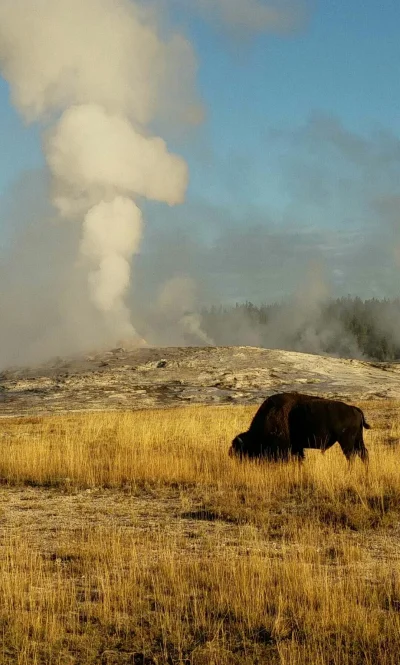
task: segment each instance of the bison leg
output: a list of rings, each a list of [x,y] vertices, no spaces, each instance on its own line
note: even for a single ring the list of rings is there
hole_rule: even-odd
[[[349,428],[342,433],[338,440],[344,454],[349,462],[353,461],[355,455],[358,455],[364,463],[368,463],[368,452],[364,444],[362,434],[359,430],[355,431]]]
[[[303,448],[299,450],[292,451],[292,458],[297,462],[300,464],[301,464],[304,462],[305,458],[304,448]]]
[[[363,439],[363,431],[362,426],[357,439],[357,447],[355,452],[358,454],[361,459],[366,465],[368,468],[369,458],[369,454],[367,449],[365,446]]]
[[[364,463],[368,466],[369,456],[368,450],[365,446],[363,438],[363,424],[357,433],[354,443],[354,455],[358,455]]]
[[[366,447],[364,446],[362,446],[364,447],[357,451],[359,456],[366,466],[367,470],[368,469],[369,463],[369,453]]]

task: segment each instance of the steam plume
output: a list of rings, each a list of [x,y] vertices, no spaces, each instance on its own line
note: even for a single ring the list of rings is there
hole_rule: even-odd
[[[142,231],[142,214],[134,200],[144,197],[174,205],[183,201],[187,183],[187,166],[181,158],[170,153],[163,139],[151,135],[149,128],[154,119],[172,112],[189,117],[194,106],[190,101],[194,59],[190,46],[182,37],[175,35],[168,39],[161,39],[153,16],[137,3],[125,0],[25,0],[2,0],[0,7],[0,68],[10,85],[13,102],[27,121],[39,121],[50,126],[44,137],[44,153],[53,178],[53,203],[63,217],[80,219],[83,223],[79,262],[86,264],[88,289],[91,299],[116,337],[135,334],[123,299],[130,280],[130,260],[138,250]],[[186,90],[178,91],[172,72],[177,80],[185,81]]]
[[[217,19],[221,23],[237,31],[252,33],[271,31],[283,32],[297,28],[304,19],[306,14],[306,2],[302,0],[174,0],[185,6],[191,5],[192,9],[204,14],[205,18]]]
[[[196,285],[192,278],[180,276],[172,278],[165,283],[158,294],[157,305],[157,311],[164,320],[164,332],[165,330],[165,323],[169,320],[170,333],[172,339],[181,339],[181,343],[185,345],[214,345],[214,341],[210,338],[202,328],[200,314],[193,311],[196,304]]]

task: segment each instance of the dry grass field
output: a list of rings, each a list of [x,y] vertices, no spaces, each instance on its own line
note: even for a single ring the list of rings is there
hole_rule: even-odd
[[[232,664],[337,665],[369,664],[396,665],[400,662],[400,460],[398,404],[391,402],[369,402],[362,406],[374,429],[364,435],[371,459],[368,473],[358,459],[350,469],[338,446],[327,452],[308,451],[305,464],[241,463],[226,456],[231,437],[248,425],[255,407],[200,407],[154,411],[72,414],[38,418],[1,419],[0,497],[0,663],[41,664],[228,665]]]

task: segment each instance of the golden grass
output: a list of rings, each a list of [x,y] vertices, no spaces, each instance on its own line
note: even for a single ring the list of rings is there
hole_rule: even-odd
[[[55,541],[50,541],[44,517],[42,538],[35,538],[4,520],[0,546],[0,663],[38,664],[103,663],[222,665],[253,663],[329,665],[396,664],[400,663],[400,453],[398,445],[399,421],[391,416],[398,406],[368,403],[368,410],[378,411],[365,438],[372,457],[368,473],[358,460],[350,470],[338,446],[324,454],[309,450],[305,464],[241,463],[226,456],[233,435],[247,426],[255,409],[247,407],[206,407],[126,413],[96,413],[1,421],[2,439],[0,474],[4,502],[10,493],[27,486],[35,488],[32,506],[41,507],[52,497],[82,496],[88,488],[98,497],[118,496],[128,508],[143,498],[161,508],[159,521],[152,525],[133,520],[133,527],[122,526],[111,512],[75,528],[60,521]],[[205,524],[208,528],[196,531],[196,524]],[[201,546],[191,547],[194,535]]]

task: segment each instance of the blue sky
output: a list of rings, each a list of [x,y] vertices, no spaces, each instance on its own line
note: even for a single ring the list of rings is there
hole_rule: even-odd
[[[400,60],[400,41],[398,37],[398,28],[400,21],[400,6],[394,0],[377,3],[373,0],[347,2],[343,0],[320,0],[306,27],[297,33],[286,36],[263,35],[244,43],[232,43],[228,37],[212,31],[208,25],[191,24],[191,35],[200,59],[199,86],[207,108],[207,121],[204,129],[216,156],[223,160],[241,156],[251,163],[254,179],[262,190],[268,187],[269,178],[274,184],[274,174],[271,170],[270,162],[275,147],[268,140],[269,129],[289,129],[303,125],[314,111],[323,111],[338,117],[349,130],[366,133],[378,125],[400,133],[400,85],[398,64]],[[197,194],[204,183],[198,175],[196,163],[191,162],[193,187]],[[217,167],[213,175],[222,184],[224,179]],[[258,191],[259,198],[263,199],[263,191]],[[221,193],[217,190],[214,194],[217,198]]]
[[[206,108],[206,121],[202,129],[217,158],[223,159],[235,154],[251,159],[261,176],[268,156],[268,128],[295,127],[305,122],[312,112],[322,110],[339,117],[350,130],[365,132],[377,124],[400,132],[400,80],[399,76],[400,44],[398,33],[400,21],[400,5],[394,0],[353,0],[349,3],[345,0],[319,0],[305,28],[286,36],[266,35],[248,38],[242,42],[220,32],[197,17],[186,24],[200,64],[198,86]],[[2,147],[0,159],[0,185],[2,192],[22,170],[43,165],[38,127],[26,128],[10,103],[7,84],[0,80],[0,119],[2,130]],[[198,194],[197,183],[196,156],[189,155],[194,194]],[[212,177],[219,180],[218,163]]]
[[[185,144],[177,146],[189,163],[191,178],[186,204],[181,210],[165,211],[158,206],[154,217],[175,216],[178,225],[185,215],[191,217],[193,225],[199,226],[196,217],[200,208],[208,219],[204,224],[203,233],[213,238],[212,219],[219,217],[215,227],[227,229],[231,223],[237,232],[248,230],[251,218],[258,228],[273,228],[275,234],[283,224],[295,236],[302,229],[330,227],[330,231],[347,226],[349,214],[356,226],[368,221],[365,202],[365,181],[359,182],[357,173],[363,168],[354,167],[347,183],[341,181],[341,170],[347,168],[346,156],[325,164],[331,148],[322,136],[321,147],[315,145],[319,136],[312,119],[323,117],[326,128],[330,117],[337,123],[350,142],[352,136],[365,139],[370,157],[369,172],[374,171],[373,155],[384,152],[373,137],[380,132],[386,132],[389,138],[400,136],[400,40],[398,36],[400,21],[400,4],[394,0],[316,0],[308,21],[300,30],[286,35],[266,34],[244,38],[219,29],[197,16],[185,17],[182,21],[196,52],[199,63],[198,88],[206,110],[205,122]],[[12,185],[26,170],[44,167],[38,127],[24,125],[10,103],[7,84],[0,80],[0,122],[2,138],[0,157],[0,193],[4,198]],[[389,281],[386,268],[377,292],[382,296]],[[303,183],[309,173],[308,181],[319,186],[296,188],[296,181]],[[393,198],[398,194],[394,185],[384,196]],[[351,288],[364,284],[363,277],[358,277]],[[320,190],[322,196],[313,195]]]

